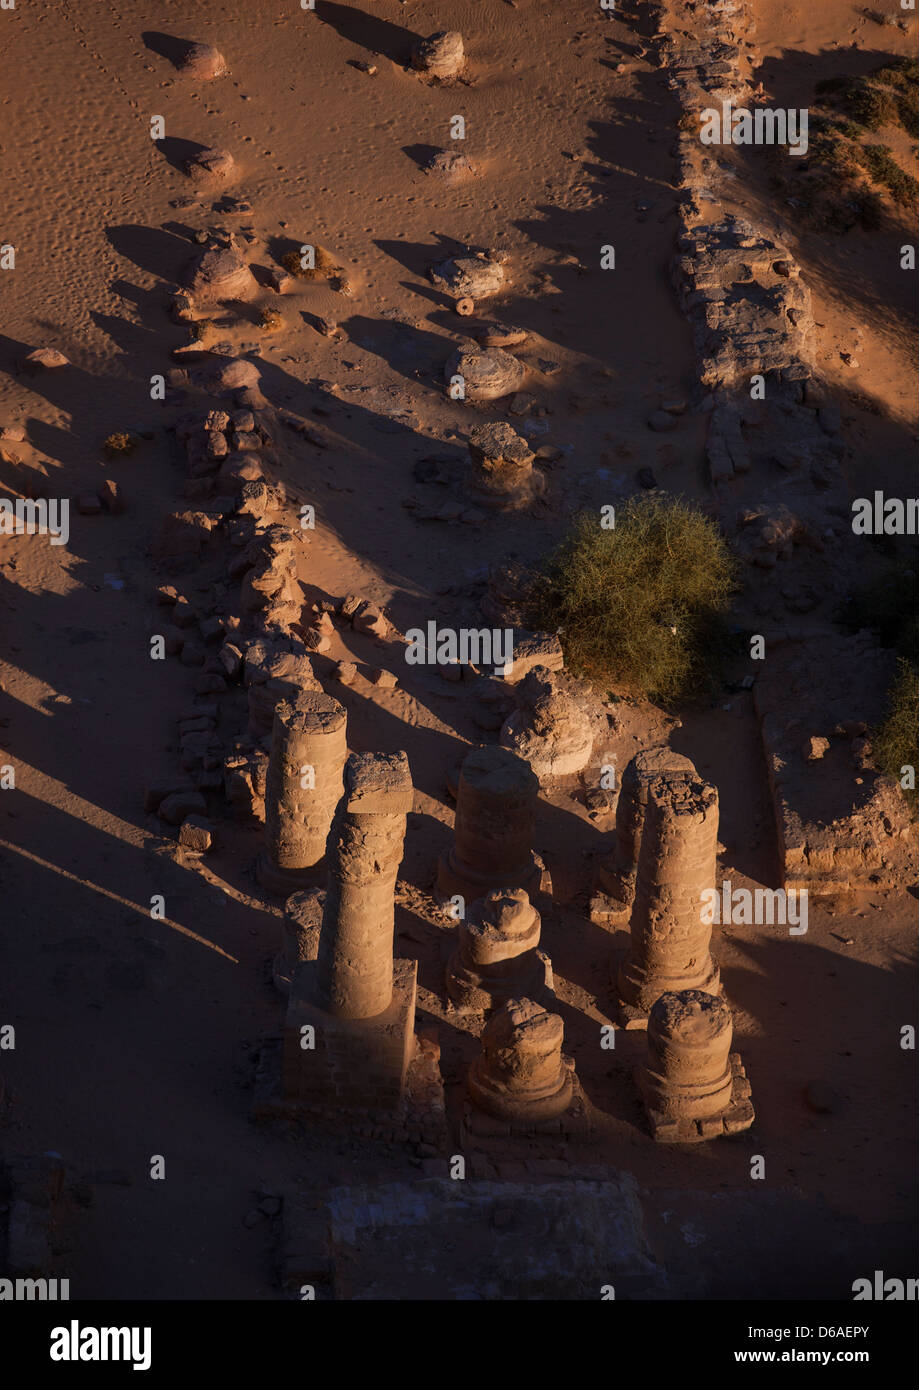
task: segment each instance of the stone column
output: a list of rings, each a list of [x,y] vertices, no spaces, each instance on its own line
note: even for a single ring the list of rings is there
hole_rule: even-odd
[[[617,803],[614,842],[609,852],[597,862],[596,887],[621,903],[623,909],[630,907],[634,899],[637,865],[650,784],[659,776],[669,774],[695,774],[696,770],[689,759],[665,747],[640,751],[627,765],[623,774]]]
[[[693,989],[662,994],[652,1007],[648,1022],[648,1060],[638,1079],[655,1138],[662,1141],[691,1142],[749,1128],[754,1118],[749,1089],[738,1055],[731,1053],[733,1023],[730,1009],[722,998]]]
[[[559,1016],[547,1012],[531,999],[510,1000],[489,1019],[481,1036],[482,1052],[473,1064],[468,1075],[468,1095],[473,1106],[496,1118],[522,1124],[541,1122],[559,1117],[568,1109],[574,1094],[573,1070],[562,1057],[563,1023]]]
[[[342,789],[342,771],[347,753],[345,708],[334,699],[320,692],[301,692],[294,700],[282,702],[276,709],[266,785],[266,844],[258,866],[259,880],[270,893],[285,897],[317,879],[322,874],[329,829]]]
[[[343,1019],[370,1019],[386,1011],[393,998],[394,889],[402,856],[407,814],[412,808],[413,790],[407,757],[404,752],[351,754],[345,768],[345,792],[333,822],[327,891],[317,958],[316,1004],[328,1013]]]
[[[449,996],[459,1008],[483,1012],[497,1007],[508,999],[538,996],[546,986],[546,959],[538,951],[541,923],[540,914],[531,906],[527,893],[521,889],[497,889],[471,905],[458,928],[458,945],[447,967],[446,985]]]
[[[631,944],[618,973],[617,984],[624,1026],[642,1027],[653,1004],[663,992],[691,989],[720,993],[720,975],[710,955],[711,925],[703,922],[702,893],[715,885],[718,826],[718,798],[715,788],[688,774],[661,774],[650,785],[638,859],[636,889],[631,919]]]
[[[541,872],[531,847],[540,782],[527,763],[508,750],[497,746],[485,746],[469,752],[462,765],[458,787],[453,848],[439,860],[436,888],[442,900],[462,895],[467,905],[484,896],[490,889],[509,887],[522,888],[532,897],[540,886]]]

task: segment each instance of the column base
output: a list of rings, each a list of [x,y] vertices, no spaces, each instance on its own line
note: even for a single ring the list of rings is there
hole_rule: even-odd
[[[751,1089],[739,1053],[731,1053],[729,1059],[732,1076],[731,1097],[727,1105],[710,1116],[702,1118],[676,1117],[653,1107],[660,1091],[648,1080],[647,1067],[638,1068],[636,1079],[645,1108],[651,1135],[657,1143],[696,1143],[744,1131],[751,1127],[756,1116],[750,1099]]]
[[[284,1033],[281,1097],[302,1108],[333,1106],[340,1110],[397,1111],[404,1097],[408,1069],[415,1052],[414,1027],[417,985],[417,961],[394,960],[392,1001],[384,1012],[370,1019],[344,1019],[327,1013],[315,1003],[317,962],[301,961],[292,978]],[[313,1048],[301,1048],[303,1027],[313,1027]]]

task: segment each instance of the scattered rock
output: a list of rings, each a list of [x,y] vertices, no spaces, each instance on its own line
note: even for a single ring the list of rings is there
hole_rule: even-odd
[[[186,817],[181,826],[178,837],[180,845],[197,853],[205,853],[212,847],[214,836],[214,827],[212,822],[197,814],[193,814]]]
[[[441,80],[455,77],[462,70],[465,60],[464,46],[461,34],[457,31],[440,31],[416,43],[411,54],[411,61],[413,68],[430,76]]]
[[[187,285],[197,305],[213,304],[226,300],[249,300],[257,295],[259,287],[248,265],[238,250],[232,247],[206,249],[192,264],[187,276]]]
[[[357,668],[356,664],[349,662],[338,662],[333,671],[333,676],[342,684],[346,686],[350,686],[354,684],[357,676]]]
[[[497,347],[506,349],[525,344],[529,337],[528,331],[522,328],[496,324],[486,324],[473,331],[475,338],[483,347]]]
[[[197,152],[186,161],[185,170],[190,179],[197,184],[226,184],[236,176],[238,171],[235,159],[229,151],[216,148],[207,148]]]
[[[238,358],[230,361],[219,368],[215,374],[215,379],[221,388],[228,391],[236,391],[242,388],[256,388],[261,378],[259,370],[252,361],[246,359]]]
[[[220,51],[212,45],[201,43],[194,43],[188,49],[179,63],[180,72],[196,81],[210,81],[227,74],[229,70],[226,60]]]
[[[368,600],[362,602],[353,615],[353,624],[355,631],[367,635],[385,639],[390,633],[392,628],[382,609]]]
[[[465,398],[474,401],[498,399],[519,392],[526,383],[528,374],[526,368],[515,358],[500,348],[482,349],[475,346],[456,349],[445,366],[445,379],[449,386],[453,377],[458,376],[462,378]]]
[[[30,371],[50,370],[70,365],[69,359],[57,349],[44,347],[35,349],[28,353],[23,360],[23,366]]]
[[[828,738],[816,736],[812,736],[807,739],[802,747],[802,755],[806,761],[813,762],[822,759],[829,750],[830,743]]]
[[[467,155],[445,151],[439,151],[428,162],[425,166],[425,173],[432,174],[441,178],[450,186],[468,181],[478,173],[476,167]]]
[[[432,267],[429,274],[434,285],[450,293],[456,299],[468,297],[478,302],[496,294],[504,287],[506,278],[503,263],[492,255],[479,252],[470,255],[451,258]]]

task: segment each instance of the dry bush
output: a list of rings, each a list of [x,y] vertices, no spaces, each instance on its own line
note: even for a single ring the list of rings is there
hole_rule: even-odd
[[[735,580],[735,562],[715,524],[696,508],[675,498],[633,497],[617,514],[614,528],[602,529],[598,515],[582,514],[575,518],[568,535],[547,563],[539,605],[542,625],[559,630],[569,665],[599,684],[618,682],[659,700],[672,700],[697,690],[718,663],[722,629],[721,616],[727,611]]]

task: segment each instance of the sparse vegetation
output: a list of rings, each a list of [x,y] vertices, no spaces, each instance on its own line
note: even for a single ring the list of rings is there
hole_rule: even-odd
[[[857,224],[871,230],[880,224],[883,210],[882,197],[870,185],[885,189],[897,205],[911,208],[919,199],[919,180],[902,167],[889,146],[878,142],[865,143],[866,137],[885,128],[901,128],[914,138],[919,138],[919,62],[905,60],[876,70],[871,76],[837,76],[820,81],[815,90],[825,103],[825,111],[812,113],[809,158],[798,167],[795,178],[782,184],[793,194],[793,203],[811,225],[844,232]]]
[[[872,748],[878,767],[899,785],[904,767],[919,768],[919,669],[906,659],[900,658],[897,678],[890,693],[887,713],[883,722],[873,733]],[[919,792],[904,787],[903,792],[912,817],[919,817]]]
[[[854,144],[852,148],[853,157],[866,168],[874,181],[886,187],[895,201],[900,205],[911,205],[919,195],[919,182],[903,170],[892,157],[888,148],[882,145],[870,144],[866,145]]]
[[[214,326],[212,321],[205,319],[201,319],[195,321],[190,324],[189,328],[191,340],[198,342],[203,341]]]
[[[137,441],[133,435],[125,431],[115,431],[105,439],[103,446],[107,454],[111,457],[122,455],[130,455],[136,447]]]
[[[569,665],[605,688],[616,681],[665,702],[692,693],[713,673],[722,629],[721,618],[727,608],[734,585],[735,563],[715,524],[698,509],[677,499],[636,497],[618,511],[614,529],[602,529],[595,515],[583,514],[575,518],[569,534],[548,562],[539,601],[541,623],[559,630]]]
[[[328,279],[340,269],[333,255],[322,247],[316,245],[314,258],[315,264],[312,269],[304,268],[302,263],[300,251],[291,251],[284,254],[281,259],[281,264],[293,276],[303,279]]]
[[[278,311],[268,308],[262,311],[260,317],[260,326],[263,331],[272,332],[279,331],[283,326],[284,321],[282,316]]]

